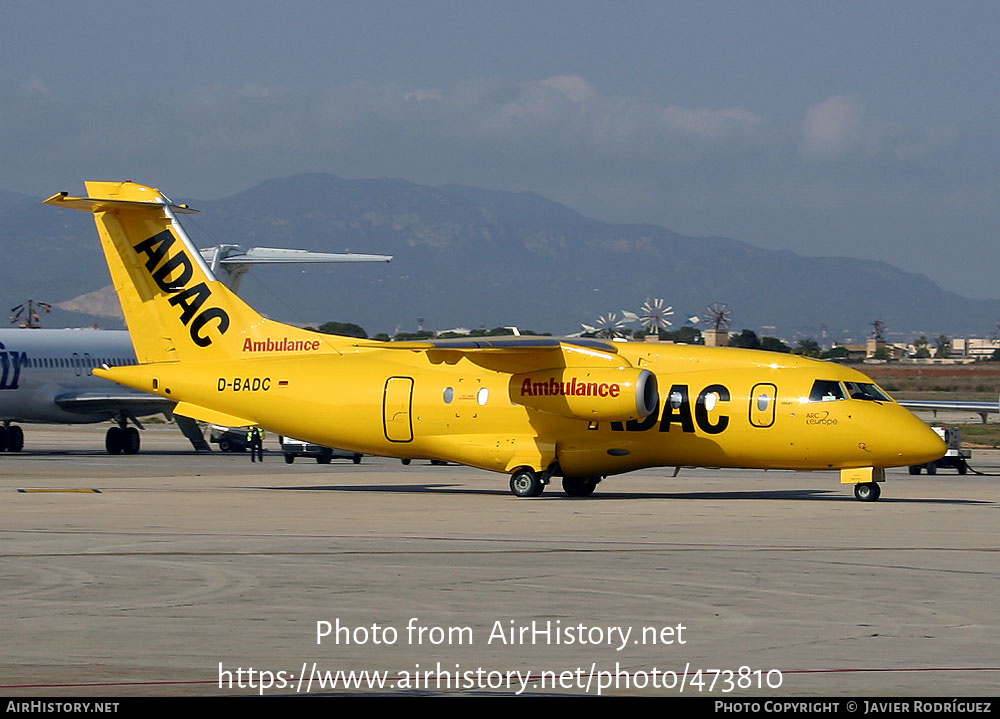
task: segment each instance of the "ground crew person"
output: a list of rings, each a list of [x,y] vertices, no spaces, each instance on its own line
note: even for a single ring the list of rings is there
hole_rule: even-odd
[[[250,448],[252,462],[263,461],[262,436],[261,432],[257,426],[250,428],[247,438],[247,443]]]

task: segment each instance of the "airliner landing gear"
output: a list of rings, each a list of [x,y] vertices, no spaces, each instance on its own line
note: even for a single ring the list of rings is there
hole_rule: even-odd
[[[108,453],[114,455],[123,454],[135,454],[139,452],[141,442],[139,434],[137,429],[133,427],[125,427],[119,426],[109,428],[106,434],[105,446]]]
[[[857,500],[864,501],[873,502],[879,499],[881,492],[878,484],[874,482],[868,483],[859,483],[854,485],[854,493]]]
[[[123,449],[125,454],[135,454],[139,452],[140,446],[140,437],[137,429],[133,427],[129,427],[123,430],[124,434],[124,445]]]
[[[565,493],[569,496],[580,497],[584,497],[592,495],[595,490],[597,485],[602,479],[602,477],[589,476],[579,477],[575,477],[565,476],[562,481],[562,486]]]
[[[0,428],[0,451],[5,450],[9,452],[20,452],[23,448],[24,440],[23,431],[18,425],[5,425]]]
[[[510,488],[512,493],[518,498],[536,497],[542,494],[545,484],[539,474],[532,469],[527,467],[523,467],[512,473],[510,481]]]

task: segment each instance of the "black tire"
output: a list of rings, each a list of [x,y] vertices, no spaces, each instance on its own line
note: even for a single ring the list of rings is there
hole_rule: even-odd
[[[293,463],[295,459],[295,455],[291,454],[285,454],[284,456],[286,464],[291,464]]]
[[[511,491],[516,497],[523,498],[537,497],[543,493],[544,485],[536,472],[529,468],[523,468],[516,471],[511,475],[510,484]]]
[[[935,462],[925,464],[926,470],[928,475],[936,475],[937,471],[937,466]]]
[[[0,452],[5,451],[7,447],[7,427],[0,426]]]
[[[232,446],[231,442],[227,439],[223,438],[224,439],[220,439],[219,444],[220,451],[225,452],[235,451]]]
[[[411,461],[411,459],[407,459],[409,458],[405,459],[401,459],[401,463],[405,466],[406,466],[410,465]]]
[[[6,446],[8,452],[18,452],[22,451],[24,444],[24,437],[22,427],[15,425],[13,425],[7,428]]]
[[[921,472],[922,465],[910,465],[909,468],[909,475],[919,475]]]
[[[568,476],[563,478],[562,485],[564,492],[569,496],[580,497],[584,497],[592,495],[596,488],[598,482],[592,476],[578,477],[572,477]]]
[[[332,459],[332,455],[317,455],[316,458],[317,463],[322,464],[330,464]]]
[[[355,454],[352,458],[353,463],[356,464],[360,464],[362,460],[363,455],[359,454]]]
[[[139,433],[137,429],[133,427],[128,427],[123,430],[123,438],[122,447],[124,454],[130,455],[139,453],[141,442]]]
[[[122,454],[124,446],[124,438],[122,429],[116,426],[107,429],[105,444],[107,452],[112,455],[117,455]]]
[[[968,466],[964,459],[960,459],[957,466],[957,470],[959,475],[966,475],[968,472]]]
[[[855,484],[854,491],[855,497],[861,501],[873,502],[879,499],[881,492],[877,483],[873,482],[869,483],[863,483]]]

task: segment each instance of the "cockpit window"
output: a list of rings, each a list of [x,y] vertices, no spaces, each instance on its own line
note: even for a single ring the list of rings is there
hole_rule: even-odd
[[[872,383],[846,382],[845,383],[849,396],[853,399],[884,402],[892,402],[891,398],[876,385]]]
[[[809,398],[809,402],[821,402],[842,400],[847,399],[840,382],[828,380],[816,380],[813,385]]]

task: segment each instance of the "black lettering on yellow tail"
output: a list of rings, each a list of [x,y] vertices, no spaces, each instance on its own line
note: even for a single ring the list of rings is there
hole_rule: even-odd
[[[166,293],[174,293],[168,300],[169,304],[181,309],[179,320],[188,328],[193,342],[200,347],[206,347],[212,344],[213,338],[202,332],[211,320],[215,320],[218,336],[225,334],[230,325],[230,317],[226,311],[218,307],[202,308],[212,297],[212,291],[204,281],[189,287],[185,286],[192,280],[194,272],[192,261],[182,249],[172,256],[167,256],[176,239],[167,229],[136,244],[133,248],[137,254],[146,254],[145,267],[159,288]]]

